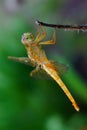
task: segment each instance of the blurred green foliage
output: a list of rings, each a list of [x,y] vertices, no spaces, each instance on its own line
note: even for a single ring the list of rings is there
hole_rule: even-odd
[[[81,2],[77,2],[78,7],[75,0],[65,1],[50,0],[50,1],[46,0],[42,1],[38,0],[34,1],[28,0],[5,0],[0,2],[0,130],[87,130],[87,72],[87,61],[86,57],[87,53],[87,33],[78,32],[68,32],[57,30],[57,36],[58,36],[56,45],[50,46],[45,47],[47,55],[51,59],[69,64],[71,70],[65,74],[62,78],[67,85],[73,95],[77,101],[81,109],[79,113],[75,111],[71,104],[65,95],[60,88],[54,81],[33,79],[29,76],[29,72],[33,69],[32,67],[23,65],[12,61],[9,61],[7,57],[10,55],[13,56],[22,57],[27,56],[26,51],[24,47],[21,43],[21,35],[25,32],[35,32],[35,20],[39,19],[39,20],[50,23],[61,23],[66,24],[71,23],[69,24],[78,23],[87,23],[86,9],[85,4],[87,4],[86,0],[83,3],[83,7]],[[53,30],[49,28],[47,31],[47,39],[50,39]],[[82,56],[82,60],[78,60],[78,56]]]

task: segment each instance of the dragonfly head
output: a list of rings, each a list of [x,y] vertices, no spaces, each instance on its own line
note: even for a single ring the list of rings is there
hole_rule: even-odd
[[[35,39],[33,34],[31,33],[25,33],[22,35],[22,39],[21,40],[24,45],[28,45],[32,43],[34,40]]]

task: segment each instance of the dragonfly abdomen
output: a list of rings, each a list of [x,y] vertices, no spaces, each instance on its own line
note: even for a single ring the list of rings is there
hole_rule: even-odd
[[[43,67],[46,72],[54,79],[64,92],[68,98],[72,103],[72,104],[77,111],[79,111],[79,108],[76,102],[71,94],[64,83],[63,82],[55,70],[51,68],[46,66],[45,64]]]

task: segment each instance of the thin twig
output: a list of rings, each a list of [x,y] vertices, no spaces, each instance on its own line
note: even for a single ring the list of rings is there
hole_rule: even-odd
[[[40,25],[48,27],[56,28],[61,29],[72,30],[81,31],[79,30],[83,31],[87,31],[87,25],[68,25],[54,24],[50,24],[42,22],[37,20],[36,23],[38,25]]]

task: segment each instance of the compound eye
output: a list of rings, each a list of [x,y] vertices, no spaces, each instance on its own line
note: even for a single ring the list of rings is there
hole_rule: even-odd
[[[31,39],[33,39],[34,38],[32,34],[28,37]]]
[[[32,34],[28,34],[26,37],[26,40],[34,40],[34,36]]]
[[[26,39],[27,40],[30,38],[27,36]]]

